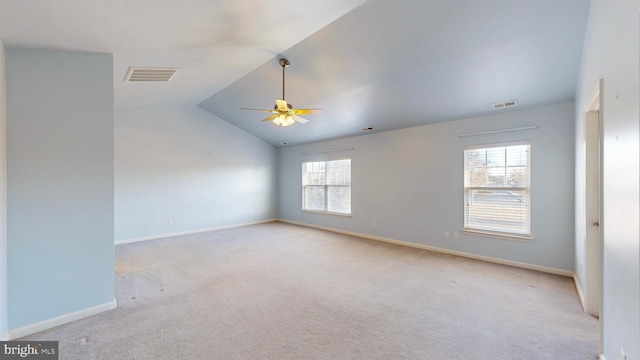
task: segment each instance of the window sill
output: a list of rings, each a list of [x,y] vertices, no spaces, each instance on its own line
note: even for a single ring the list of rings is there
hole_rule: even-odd
[[[481,236],[509,240],[525,242],[532,242],[533,237],[529,235],[522,235],[503,233],[471,229],[463,229],[463,233],[471,235]]]
[[[350,218],[353,216],[350,214],[340,213],[324,211],[317,210],[313,210],[301,209],[300,211],[308,213],[318,214],[335,216],[342,217]]]

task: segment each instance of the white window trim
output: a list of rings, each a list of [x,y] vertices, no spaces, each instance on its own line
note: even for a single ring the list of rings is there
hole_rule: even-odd
[[[307,209],[304,207],[305,203],[305,185],[301,185],[301,207],[300,211],[311,213],[327,215],[331,215],[343,217],[351,218],[352,216],[353,209],[348,213],[335,212],[326,210],[321,210]],[[328,162],[345,160],[349,160],[351,165],[352,157],[330,157],[330,158],[303,160],[302,165],[306,163],[319,162]],[[324,185],[306,185],[309,186],[320,186],[324,187],[325,204],[328,205],[328,193],[329,195],[328,187],[347,187],[352,188],[352,185]]]
[[[532,223],[531,216],[531,140],[523,140],[519,141],[468,145],[464,146],[464,153],[468,150],[488,148],[523,145],[528,145],[527,160],[527,165],[528,187],[524,188],[504,187],[471,187],[463,186],[463,191],[464,205],[463,212],[464,216],[463,221],[465,227],[463,227],[463,233],[473,235],[526,242],[530,242],[534,239],[531,232],[531,227]],[[479,190],[477,189],[498,190],[511,190],[520,191],[524,190],[527,198],[527,206],[526,210],[527,228],[528,233],[524,234],[479,229],[466,227],[468,210],[467,205],[467,191],[472,190]],[[466,159],[464,165],[464,177],[463,181],[466,180]]]
[[[471,235],[481,236],[502,239],[508,240],[512,240],[524,242],[532,242],[534,238],[530,235],[519,235],[512,233],[508,233],[489,231],[481,230],[470,228],[464,228],[463,233]]]
[[[352,213],[341,213],[325,211],[317,210],[311,210],[302,208],[300,211],[308,213],[325,215],[336,216],[341,217],[352,218]]]

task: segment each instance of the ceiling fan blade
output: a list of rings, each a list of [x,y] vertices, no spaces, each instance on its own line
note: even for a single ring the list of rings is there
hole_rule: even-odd
[[[292,109],[291,111],[296,114],[309,114],[322,113],[323,111],[323,109]]]
[[[274,114],[262,120],[261,121],[261,122],[265,122],[274,120],[277,116],[278,116],[280,115],[276,113],[277,114]]]
[[[290,109],[286,101],[286,100],[279,99],[275,99],[276,105],[276,109],[280,111],[284,111],[285,112],[290,110]]]
[[[242,110],[246,110],[259,111],[264,112],[277,113],[277,111],[275,110],[262,109],[248,108],[241,108]]]
[[[292,115],[292,118],[296,121],[300,123],[305,123],[309,121],[309,120],[306,119],[296,115]]]

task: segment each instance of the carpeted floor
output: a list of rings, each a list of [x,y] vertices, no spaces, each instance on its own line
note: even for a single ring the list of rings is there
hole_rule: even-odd
[[[583,313],[572,280],[568,278],[367,240],[278,222],[116,246],[116,296],[119,305],[117,309],[21,339],[22,340],[60,340],[60,359],[444,359],[537,359],[585,360],[598,358],[598,320]]]

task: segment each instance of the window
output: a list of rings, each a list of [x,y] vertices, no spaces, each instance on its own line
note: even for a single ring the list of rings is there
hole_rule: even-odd
[[[302,164],[302,188],[303,210],[307,210],[343,214],[351,214],[351,159],[344,159],[343,160],[312,162],[306,162]]]
[[[474,231],[525,238],[530,238],[530,146],[529,142],[514,143],[499,144],[465,147],[464,154],[465,169],[464,174],[465,209],[464,214],[464,230]]]

